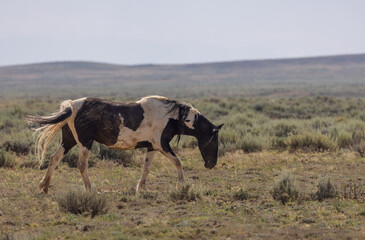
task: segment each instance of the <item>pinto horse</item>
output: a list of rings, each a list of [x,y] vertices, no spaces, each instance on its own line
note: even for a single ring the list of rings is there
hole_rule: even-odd
[[[44,126],[37,129],[39,133],[36,146],[39,159],[43,162],[47,145],[58,132],[62,129],[62,144],[51,156],[47,172],[39,184],[39,190],[47,194],[52,174],[56,167],[65,154],[77,144],[79,148],[79,157],[77,166],[81,174],[85,188],[90,190],[91,184],[88,175],[88,159],[93,142],[96,141],[112,149],[127,150],[141,148],[147,148],[145,160],[141,178],[136,188],[137,192],[145,188],[145,183],[156,151],[160,152],[173,162],[177,170],[178,178],[176,188],[184,181],[182,166],[180,161],[171,148],[169,142],[177,135],[188,135],[196,137],[201,154],[205,163],[205,167],[211,169],[216,165],[218,149],[218,132],[222,125],[215,126],[196,109],[189,104],[159,96],[147,96],[136,102],[130,103],[122,103],[93,98],[83,98],[75,100],[65,100],[60,107],[60,111],[48,116],[27,116],[28,124],[39,124]]]

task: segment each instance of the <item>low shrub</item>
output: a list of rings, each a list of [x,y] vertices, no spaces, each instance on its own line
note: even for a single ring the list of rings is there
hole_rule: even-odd
[[[246,136],[247,137],[242,137],[237,143],[237,149],[241,149],[242,150],[246,153],[258,152],[262,151],[264,147],[263,143],[258,137]]]
[[[280,201],[284,205],[289,202],[297,200],[299,195],[298,192],[296,185],[294,180],[289,173],[284,173],[275,184],[272,191],[272,195],[274,199]]]
[[[363,122],[356,120],[351,120],[347,122],[340,122],[337,127],[332,128],[330,134],[332,139],[336,140],[337,143],[340,149],[341,148],[354,149],[360,144],[365,141],[365,125]]]
[[[353,146],[354,150],[358,152],[362,158],[365,157],[365,142],[364,140],[354,146],[354,148]]]
[[[222,144],[224,143],[219,142],[218,152],[218,156],[220,157],[224,156],[227,152],[233,152],[237,150],[236,144],[234,143],[228,143]]]
[[[99,214],[103,214],[107,213],[108,209],[107,203],[105,198],[99,195],[98,195],[96,191],[90,191],[92,192],[80,190],[70,190],[57,198],[57,201],[60,211],[64,212],[68,212],[74,214],[90,214],[92,218]]]
[[[29,153],[33,144],[34,143],[29,142],[13,141],[5,141],[3,145],[3,149],[4,147],[6,151],[10,151],[15,152],[15,153],[20,155],[24,155]]]
[[[39,163],[36,159],[36,158],[33,154],[29,154],[25,160],[21,163],[19,167],[22,168],[31,168],[35,169],[39,167]]]
[[[288,137],[290,135],[295,135],[297,132],[297,127],[296,125],[284,122],[281,122],[274,126],[274,135],[277,137]]]
[[[258,103],[254,105],[253,108],[254,110],[258,112],[262,112],[263,111],[265,106],[263,105],[265,104]]]
[[[330,120],[325,118],[317,118],[319,117],[312,119],[311,122],[311,127],[318,130],[323,129],[325,129],[332,125],[331,124]]]
[[[242,190],[244,189],[240,188],[241,189],[233,194],[233,199],[236,200],[247,200],[249,198],[249,194],[247,190]]]
[[[16,157],[14,153],[10,153],[10,152],[3,150],[5,149],[0,149],[0,167],[7,168],[11,168],[15,167],[16,163]]]
[[[272,148],[280,151],[283,151],[287,149],[287,143],[286,138],[282,137],[277,137],[272,140]]]
[[[300,134],[289,137],[287,143],[289,152],[293,152],[299,150],[315,152],[322,152],[335,150],[337,146],[336,143],[331,140],[328,136],[316,133],[302,133],[304,134]]]
[[[342,131],[341,131],[337,134],[336,138],[337,142],[339,148],[350,148],[353,144],[352,134],[348,132]]]
[[[15,127],[14,123],[10,120],[6,119],[8,120],[6,120],[2,123],[0,123],[0,130],[10,130],[10,129]]]
[[[312,194],[312,199],[315,200],[322,201],[325,199],[334,198],[338,196],[338,193],[334,185],[329,178],[326,180],[322,178],[320,178],[320,179],[317,186],[317,190],[316,192]]]
[[[187,184],[186,184],[182,186],[177,190],[173,191],[169,194],[171,199],[176,202],[177,201],[189,201],[187,202],[195,201],[201,199],[201,198],[200,194],[195,192],[191,189],[191,185]]]

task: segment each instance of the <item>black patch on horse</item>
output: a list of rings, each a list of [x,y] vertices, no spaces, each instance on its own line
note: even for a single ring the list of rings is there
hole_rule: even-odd
[[[177,139],[177,143],[179,143],[181,134],[184,134],[185,124],[186,119],[192,107],[191,105],[186,103],[175,100],[165,99],[161,99],[163,100],[159,100],[163,103],[169,108],[168,114],[171,113],[176,113],[174,112],[178,111],[177,130],[177,133],[174,135],[178,135]]]
[[[135,149],[140,148],[147,148],[148,151],[152,151],[154,150],[152,144],[148,141],[141,141],[140,143],[139,141],[135,147]]]
[[[161,145],[162,149],[166,152],[168,152],[175,156],[175,155],[171,148],[169,144],[173,137],[179,133],[178,120],[177,120],[170,118],[162,133],[161,138]]]
[[[87,98],[75,117],[75,126],[79,140],[83,145],[89,149],[91,149],[92,142],[95,140],[100,143],[110,146],[115,144],[117,142],[121,123],[121,116],[123,119],[123,125],[131,130],[136,131],[144,118],[143,115],[144,111],[140,104],[136,103],[130,103],[126,104],[114,102],[93,98]]]
[[[69,127],[68,124],[67,124],[62,127],[62,145],[65,150],[64,151],[64,155],[77,144]]]

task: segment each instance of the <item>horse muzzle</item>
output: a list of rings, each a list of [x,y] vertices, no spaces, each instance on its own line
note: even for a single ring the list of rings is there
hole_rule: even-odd
[[[216,163],[217,162],[206,162],[204,165],[206,168],[211,169],[214,167],[215,167]]]

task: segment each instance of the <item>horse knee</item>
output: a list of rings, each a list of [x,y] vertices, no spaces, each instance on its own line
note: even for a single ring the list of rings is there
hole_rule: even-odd
[[[87,166],[87,165],[86,161],[81,161],[79,160],[77,164],[77,166],[81,174],[83,174]]]
[[[82,147],[79,152],[80,156],[80,157],[84,158],[88,157],[88,155],[90,151],[90,150],[85,147]]]
[[[57,165],[59,160],[62,159],[63,155],[64,157],[64,148],[62,147],[60,147],[56,152],[51,155],[50,160],[49,166],[56,165]]]
[[[182,166],[181,161],[178,159],[174,159],[173,161],[174,165],[178,168],[181,168]]]
[[[56,156],[52,155],[50,158],[49,166],[53,166],[58,164],[59,157],[58,159]]]
[[[81,148],[79,154],[79,159],[77,165],[79,170],[82,175],[87,168],[89,155],[90,151],[86,148]]]

